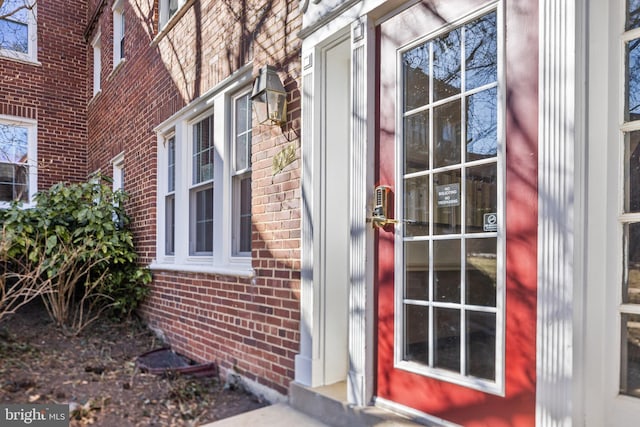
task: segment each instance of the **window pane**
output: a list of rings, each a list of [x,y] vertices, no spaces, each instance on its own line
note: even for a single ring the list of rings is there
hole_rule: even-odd
[[[627,9],[627,13],[626,30],[630,30],[636,28],[640,28],[640,0],[628,0]]]
[[[404,158],[404,173],[410,173],[429,169],[429,112],[426,110],[405,118],[404,123],[404,145],[405,149]]]
[[[630,314],[622,314],[622,337],[621,341],[622,345],[621,358],[621,382],[620,391],[622,394],[640,397],[640,315]]]
[[[168,196],[165,200],[165,253],[168,255],[173,255],[175,252],[175,200],[174,196]]]
[[[461,53],[461,29],[456,29],[445,35],[434,40],[433,43],[433,52],[434,101],[446,98],[460,93],[461,83],[461,67],[460,63]]]
[[[436,344],[434,354],[434,367],[460,372],[460,311],[456,309],[434,308],[434,331]]]
[[[404,243],[405,281],[405,298],[417,300],[429,300],[429,241],[409,241]]]
[[[243,96],[238,98],[235,103],[236,107],[235,114],[236,141],[235,152],[235,171],[242,171],[251,167],[251,125],[251,105],[249,97],[249,93]]]
[[[12,163],[26,163],[28,154],[28,132],[27,128],[21,126],[0,124],[0,161]]]
[[[175,191],[175,137],[171,137],[168,141],[167,148],[167,156],[168,160],[167,163],[168,185],[167,191],[171,192]]]
[[[493,12],[465,26],[465,48],[466,68],[465,85],[467,90],[469,90],[497,81],[497,37],[496,14],[497,13]]]
[[[210,116],[193,126],[193,184],[204,182],[213,179],[214,158],[213,139],[213,121]]]
[[[640,131],[636,131],[625,134],[625,203],[624,208],[626,212],[640,212]]]
[[[627,45],[627,68],[626,72],[627,76],[627,108],[625,112],[626,120],[631,121],[640,120],[640,39],[631,40]]]
[[[479,92],[466,98],[466,149],[467,161],[471,161],[491,157],[495,157],[497,153],[497,89],[496,87]]]
[[[495,380],[496,333],[496,314],[490,313],[467,311],[466,316],[466,322],[467,356],[466,361],[468,374],[477,377],[491,380]]]
[[[404,219],[411,221],[415,221],[406,223],[404,228],[406,236],[428,235],[429,231],[428,224],[429,218],[428,205],[429,183],[428,176],[419,176],[421,177],[410,178],[405,180],[404,209]]]
[[[240,185],[240,221],[239,252],[251,252],[252,234],[251,200],[251,178],[242,178]]]
[[[626,280],[623,292],[623,302],[626,303],[640,304],[640,223],[633,223],[625,226],[624,233],[625,231],[626,257],[626,262],[624,276]]]
[[[429,44],[423,44],[403,54],[403,58],[404,96],[404,110],[408,111],[418,107],[423,106],[429,103]]]
[[[466,304],[491,307],[496,307],[497,269],[497,242],[496,238],[483,238],[481,239],[468,239],[465,241],[466,245],[466,266],[465,270],[466,278]]]
[[[195,247],[196,254],[208,254],[212,253],[213,247],[213,188],[196,191],[195,194],[194,208],[195,210],[195,227],[194,231]]]
[[[433,301],[460,302],[461,268],[461,241],[457,240],[437,240],[433,242],[433,265],[434,275],[433,279],[434,287]]]
[[[0,163],[0,201],[4,202],[8,202],[16,200],[24,202],[28,201],[29,194],[28,189],[28,167],[25,165],[19,165],[7,163]]]
[[[492,226],[487,225],[485,220],[487,215],[492,215],[497,218],[497,165],[494,163],[466,168],[466,233],[481,232],[492,232],[497,231],[497,222]]]
[[[434,193],[433,197],[434,213],[434,234],[453,234],[461,232],[461,220],[460,205],[461,200],[460,169],[439,173],[434,175]]]
[[[434,167],[441,167],[460,163],[460,137],[461,124],[460,101],[458,100],[451,102],[434,108]]]
[[[0,19],[0,48],[22,53],[28,53],[28,25],[24,23],[10,21],[6,19]]]
[[[404,317],[405,323],[404,327],[405,333],[405,337],[404,360],[417,362],[424,364],[428,364],[429,322],[429,308],[424,306],[409,305],[405,305],[405,310]]]

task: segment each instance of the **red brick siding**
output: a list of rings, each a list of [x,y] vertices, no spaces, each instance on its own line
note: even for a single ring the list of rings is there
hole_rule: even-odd
[[[125,60],[114,72],[112,61],[112,2],[108,0],[95,29],[101,29],[103,75],[100,94],[90,101],[88,111],[88,170],[100,169],[111,174],[110,160],[122,151],[125,157],[125,189],[131,196],[128,205],[141,262],[149,263],[156,257],[156,126],[252,60],[255,76],[265,63],[277,66],[289,93],[289,123],[295,129],[285,129],[285,135],[293,139],[299,132],[300,105],[299,72],[299,41],[297,37],[301,22],[297,2],[276,1],[268,10],[239,1],[220,2],[213,0],[196,1],[162,39],[154,40],[158,11],[145,9],[146,2],[125,2],[126,31]],[[294,375],[294,358],[299,346],[300,234],[300,161],[296,161],[276,176],[272,176],[272,157],[290,143],[278,128],[255,125],[253,132],[253,266],[257,276],[253,279],[194,273],[155,272],[151,296],[142,311],[151,324],[163,330],[172,347],[197,360],[219,362],[222,367],[236,369],[244,376],[284,394]],[[92,68],[88,66],[86,90],[91,91]],[[87,48],[86,64],[93,64],[91,44]]]
[[[87,10],[83,3],[72,0],[37,0],[37,59],[40,64],[26,63],[0,57],[0,114],[38,120],[38,189],[44,189],[61,180],[78,181],[86,178],[86,100],[85,83],[86,79],[85,46],[82,36],[86,23]]]

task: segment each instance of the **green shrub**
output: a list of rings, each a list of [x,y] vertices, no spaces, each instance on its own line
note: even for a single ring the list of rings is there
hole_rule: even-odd
[[[35,195],[35,206],[25,210],[18,204],[14,204],[0,215],[3,228],[10,231],[13,240],[7,252],[10,257],[42,263],[45,276],[41,279],[52,279],[52,291],[46,295],[45,302],[50,313],[58,323],[76,331],[95,315],[109,309],[114,315],[127,316],[140,304],[147,294],[151,276],[148,270],[137,265],[132,232],[128,229],[129,219],[124,210],[125,192],[112,190],[108,179],[100,175],[94,175],[88,182],[71,184],[60,183]]]

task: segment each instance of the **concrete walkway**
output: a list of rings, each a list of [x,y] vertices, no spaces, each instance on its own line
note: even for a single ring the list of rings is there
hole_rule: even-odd
[[[295,410],[286,404],[280,403],[251,411],[201,426],[202,427],[272,427],[330,427],[330,426]]]

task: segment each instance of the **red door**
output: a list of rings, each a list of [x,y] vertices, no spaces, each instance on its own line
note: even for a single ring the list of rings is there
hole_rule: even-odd
[[[469,0],[417,4],[378,25],[378,98],[377,183],[391,188],[387,216],[400,220],[377,229],[378,352],[377,401],[401,405],[440,419],[464,425],[514,426],[534,425],[535,415],[537,164],[537,12],[533,3],[524,0],[501,3]]]

